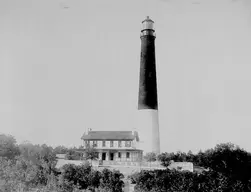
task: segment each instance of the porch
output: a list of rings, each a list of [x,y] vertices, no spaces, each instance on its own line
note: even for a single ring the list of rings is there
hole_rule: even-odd
[[[110,162],[114,161],[119,162],[133,162],[140,161],[142,158],[142,151],[140,150],[134,150],[136,149],[128,150],[129,149],[123,150],[105,149],[101,149],[103,150],[97,150],[98,154],[98,160],[106,161],[110,161]]]

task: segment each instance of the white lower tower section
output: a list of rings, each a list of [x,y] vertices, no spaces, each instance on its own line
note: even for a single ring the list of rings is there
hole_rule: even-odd
[[[144,154],[148,153],[149,152],[154,152],[158,154],[160,153],[160,147],[159,128],[159,123],[158,110],[150,109],[143,109],[137,111],[137,130],[139,134],[139,139],[140,141],[139,148],[142,149]]]

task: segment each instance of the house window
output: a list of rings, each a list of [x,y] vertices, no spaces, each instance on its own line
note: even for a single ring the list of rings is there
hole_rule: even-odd
[[[97,147],[97,141],[93,141],[93,147]]]
[[[113,147],[113,141],[110,141],[110,147]]]
[[[106,145],[106,141],[102,141],[102,146],[105,147]]]
[[[131,141],[126,141],[125,143],[125,147],[131,147]]]
[[[130,158],[130,153],[128,152],[126,152],[126,158]]]
[[[121,154],[122,153],[118,152],[118,158],[121,158]]]
[[[118,141],[118,147],[121,147],[122,146],[122,142],[120,141]]]

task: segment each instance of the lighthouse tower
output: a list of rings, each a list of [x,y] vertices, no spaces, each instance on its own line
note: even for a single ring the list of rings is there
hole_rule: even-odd
[[[140,65],[139,86],[137,119],[138,121],[137,125],[137,129],[139,133],[140,141],[140,148],[143,149],[144,153],[151,152],[160,153],[159,123],[158,112],[158,106],[157,83],[156,73],[155,54],[155,40],[156,36],[155,35],[154,23],[148,16],[142,23],[143,27],[141,31],[141,46]]]

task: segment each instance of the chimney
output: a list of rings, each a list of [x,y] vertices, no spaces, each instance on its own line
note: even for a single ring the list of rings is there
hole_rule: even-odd
[[[144,153],[151,152],[160,153],[159,125],[158,110],[157,82],[156,72],[155,55],[155,40],[156,36],[155,35],[154,23],[148,16],[142,23],[142,28],[140,37],[141,41],[140,71],[139,78],[138,108],[138,114],[137,121],[138,119],[137,130],[138,128],[141,144],[141,149],[143,149]]]

